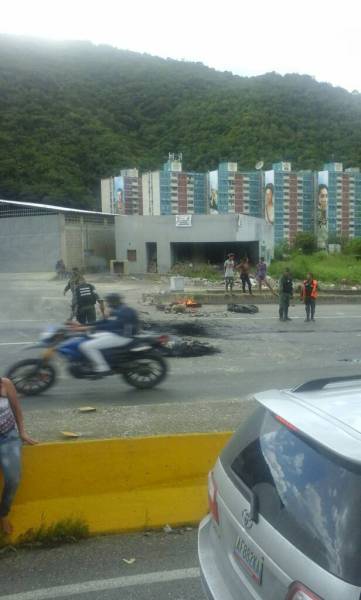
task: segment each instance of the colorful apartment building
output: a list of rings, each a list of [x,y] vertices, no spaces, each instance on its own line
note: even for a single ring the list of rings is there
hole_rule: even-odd
[[[331,239],[343,237],[350,238],[361,236],[361,174],[359,168],[350,168],[343,170],[343,163],[327,163],[318,174],[317,207],[317,212],[316,233],[319,240],[320,247],[324,246],[324,239]]]
[[[361,237],[361,174],[359,168],[343,169],[342,163],[333,162],[325,164],[323,170],[318,172],[306,170],[293,171],[290,162],[273,163],[271,171],[239,171],[237,162],[221,162],[217,170],[209,173],[185,172],[182,168],[182,155],[171,154],[161,170],[139,174],[137,169],[124,169],[116,176],[101,180],[102,212],[127,215],[137,214],[144,215],[241,214],[264,218],[269,223],[274,225],[275,243],[285,241],[292,244],[298,232],[316,232],[319,248],[326,248],[327,244],[341,237]]]
[[[292,171],[291,162],[280,162],[274,164],[272,170],[265,171],[264,213],[266,221],[274,225],[275,243],[285,241],[292,244],[298,232],[307,231],[314,232],[314,220],[315,176],[313,171]]]
[[[143,205],[143,214],[152,215],[193,214],[204,214],[208,212],[208,178],[206,173],[186,172],[182,170],[181,155],[176,155],[170,154],[168,160],[163,166],[162,170],[143,174],[142,179]]]
[[[238,164],[235,162],[223,162],[219,164],[218,172],[217,208],[219,213],[241,213],[253,216],[261,216],[262,212],[262,197],[263,181],[261,171],[243,172],[238,171]]]
[[[139,175],[138,170],[134,168],[121,170],[119,175],[107,178],[101,180],[101,196],[102,212],[106,212],[114,214],[122,214],[126,215],[137,214],[143,214],[142,187],[142,180]]]

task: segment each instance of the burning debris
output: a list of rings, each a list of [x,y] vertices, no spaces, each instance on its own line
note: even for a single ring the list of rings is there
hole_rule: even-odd
[[[201,303],[197,302],[192,298],[185,298],[187,299],[178,300],[173,302],[167,303],[162,303],[156,304],[156,309],[167,313],[171,312],[178,313],[185,313],[190,312],[192,313],[194,309],[200,308],[202,305]]]

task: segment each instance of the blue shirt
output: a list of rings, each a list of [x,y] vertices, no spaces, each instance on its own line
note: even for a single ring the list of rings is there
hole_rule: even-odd
[[[122,305],[117,308],[112,310],[108,318],[97,321],[94,325],[95,331],[107,331],[126,337],[131,337],[137,333],[139,324],[136,311],[127,305]]]

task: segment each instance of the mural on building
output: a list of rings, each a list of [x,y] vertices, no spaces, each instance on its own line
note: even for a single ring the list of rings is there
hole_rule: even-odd
[[[125,210],[124,197],[124,179],[121,175],[113,178],[114,192],[114,214],[124,214]]]
[[[209,206],[210,214],[218,214],[218,170],[209,172],[209,189],[210,193],[209,198]]]
[[[323,249],[327,249],[328,235],[328,186],[323,183],[318,185],[318,195],[316,213],[317,214],[316,223],[317,228],[316,230],[317,242],[318,248]]]
[[[270,182],[265,185],[264,203],[265,207],[265,218],[266,222],[273,225],[274,223],[274,184]]]

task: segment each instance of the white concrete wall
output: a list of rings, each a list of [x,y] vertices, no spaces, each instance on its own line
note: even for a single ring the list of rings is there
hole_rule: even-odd
[[[117,216],[115,221],[116,259],[122,261],[127,259],[127,250],[132,249],[137,251],[137,262],[129,262],[129,273],[145,273],[147,268],[146,243],[151,242],[157,243],[158,272],[163,273],[168,272],[171,267],[171,242],[222,242],[226,243],[237,242],[259,242],[259,251],[269,256],[273,256],[273,226],[266,223],[263,219],[242,215],[192,215],[192,227],[176,227],[176,216]]]
[[[160,215],[160,174],[159,170],[154,172],[144,173],[142,176],[142,183],[143,205],[143,215],[147,216],[152,215]]]
[[[29,272],[55,272],[55,262],[62,257],[61,226],[61,214],[47,215],[0,218],[0,272],[24,273]]]

